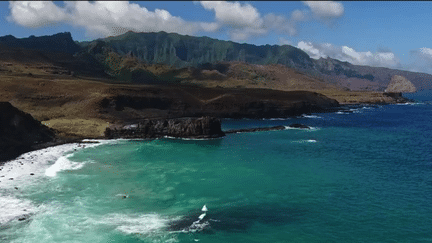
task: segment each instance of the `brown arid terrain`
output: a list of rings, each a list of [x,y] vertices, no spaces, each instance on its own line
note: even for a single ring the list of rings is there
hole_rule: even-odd
[[[220,63],[218,67],[213,67],[206,69],[183,68],[174,71],[166,66],[160,64],[149,66],[146,69],[157,75],[173,80],[180,80],[181,83],[188,84],[193,84],[205,87],[242,88],[257,88],[278,90],[285,91],[308,91],[317,92],[336,100],[341,104],[374,103],[394,103],[393,99],[378,91],[350,91],[350,90],[325,81],[325,80],[310,76],[300,71],[279,64],[269,65],[248,64],[241,62],[231,62],[227,63]]]
[[[104,130],[109,124],[124,123],[147,118],[178,117],[192,117],[208,115],[219,117],[257,117],[286,116],[299,114],[337,105],[337,102],[315,93],[309,92],[287,92],[266,89],[226,88],[206,88],[184,85],[134,85],[112,84],[89,80],[78,79],[71,76],[47,74],[16,74],[3,71],[0,75],[0,101],[7,101],[21,110],[28,113],[44,124],[59,131],[60,135],[90,138],[101,137]]]
[[[393,103],[394,99],[380,92],[350,91],[320,79],[281,65],[261,65],[238,62],[226,62],[204,66],[197,68],[192,67],[177,69],[161,64],[148,65],[136,63],[132,57],[127,56],[120,60],[126,77],[128,77],[127,66],[131,65],[144,71],[146,78],[157,77],[149,81],[133,83],[122,80],[109,78],[99,64],[64,53],[54,53],[16,48],[0,48],[0,101],[9,102],[14,106],[29,114],[47,126],[56,130],[60,136],[82,138],[100,138],[107,127],[149,118],[168,118],[209,116],[239,118],[280,117],[312,112],[319,112],[339,104],[368,103]]]

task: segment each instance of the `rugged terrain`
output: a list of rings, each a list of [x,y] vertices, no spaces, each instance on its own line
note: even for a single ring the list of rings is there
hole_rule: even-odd
[[[56,131],[57,136],[71,138],[102,138],[107,127],[119,127],[149,119],[167,119],[187,117],[198,118],[202,116],[244,118],[283,117],[323,111],[337,107],[341,104],[358,103],[390,103],[404,100],[401,96],[395,97],[380,92],[385,82],[375,80],[378,75],[364,73],[360,67],[330,59],[318,62],[299,49],[291,46],[258,46],[221,41],[204,37],[194,37],[163,33],[137,33],[129,32],[124,35],[88,42],[76,43],[68,32],[50,36],[17,39],[12,36],[0,37],[0,102],[8,102]],[[352,90],[336,79],[328,79],[331,75],[368,80],[372,88]],[[413,84],[417,85],[420,81],[414,79]]]
[[[176,68],[191,67],[200,68],[220,62],[244,62],[250,64],[266,65],[279,64],[288,67],[346,89],[354,91],[384,91],[393,75],[399,75],[404,76],[412,82],[418,90],[432,89],[432,75],[379,67],[360,66],[330,58],[312,59],[303,51],[290,45],[268,45],[258,46],[214,39],[206,37],[196,37],[163,32],[151,33],[136,33],[130,31],[122,35],[100,39],[95,41],[78,43],[82,48],[80,53],[87,53],[90,49],[94,51],[97,42],[99,50],[105,49],[118,54],[131,56],[148,65],[163,64]]]
[[[39,144],[51,142],[54,143],[56,139],[54,131],[43,125],[38,121],[32,118],[29,114],[25,113],[14,107],[9,102],[0,102],[0,162],[6,160],[14,158],[22,153],[33,149],[37,149]]]

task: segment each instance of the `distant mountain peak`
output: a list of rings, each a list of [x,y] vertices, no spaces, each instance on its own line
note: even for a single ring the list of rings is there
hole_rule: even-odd
[[[42,36],[36,37],[33,35],[27,38],[17,38],[11,35],[0,37],[0,43],[7,46],[14,47],[39,50],[42,51],[61,52],[68,53],[72,54],[79,51],[80,47],[73,41],[72,36],[70,32],[62,32],[52,35]]]

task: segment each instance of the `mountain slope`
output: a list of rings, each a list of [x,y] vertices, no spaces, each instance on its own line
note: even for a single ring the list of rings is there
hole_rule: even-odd
[[[239,61],[254,64],[266,65],[273,64],[280,64],[297,69],[303,72],[339,86],[356,91],[384,91],[393,75],[406,76],[419,90],[432,89],[432,75],[378,67],[359,66],[329,58],[316,60],[310,58],[304,51],[289,45],[278,46],[274,45],[257,46],[249,44],[241,44],[229,41],[225,41],[204,37],[195,37],[164,32],[150,33],[136,33],[131,31],[121,35],[97,40],[119,54],[124,55],[128,54],[149,65],[154,64],[165,64],[174,68],[191,67],[200,67],[221,62]],[[85,50],[89,48],[93,42],[83,42],[78,44]]]
[[[45,69],[52,73],[71,73],[108,79],[112,82],[146,84],[180,83],[182,82],[199,83],[211,86],[232,87],[240,86],[247,87],[255,83],[260,87],[284,90],[295,89],[315,90],[326,89],[330,86],[339,90],[366,91],[378,91],[383,92],[389,83],[392,76],[397,75],[404,76],[414,84],[417,90],[432,89],[432,75],[378,67],[359,66],[329,58],[316,60],[310,58],[303,50],[287,45],[282,46],[272,45],[258,46],[214,39],[206,37],[196,37],[163,32],[153,33],[142,33],[128,32],[122,35],[101,39],[89,42],[74,42],[70,33],[60,33],[52,36],[32,37],[19,39],[12,36],[0,37],[0,61],[18,63],[38,63],[37,69]],[[261,75],[257,73],[249,75],[244,75],[250,68],[255,69],[254,65],[261,65],[263,70],[268,73],[274,73],[275,65],[281,65],[301,73],[299,77],[289,70],[288,75]],[[219,70],[216,66],[222,67],[227,63],[241,69],[227,74],[223,70]],[[31,70],[26,66],[19,71],[23,73]],[[158,71],[156,67],[161,67],[165,72]],[[294,86],[290,84],[293,80],[297,80]],[[9,69],[0,66],[0,71]],[[311,83],[306,80],[319,80]],[[239,62],[245,65],[234,65]],[[294,74],[297,78],[291,78]]]
[[[59,52],[73,54],[80,50],[80,47],[74,42],[70,33],[65,31],[64,33],[60,33],[50,36],[43,36],[39,37],[31,36],[27,38],[16,38],[12,35],[8,35],[0,38],[0,44],[2,44],[10,47],[14,47],[30,49],[44,51],[55,52]]]
[[[189,66],[198,66],[207,63],[215,63],[223,61],[239,61],[257,64],[281,64],[293,67],[299,67],[308,68],[313,66],[312,60],[306,53],[299,49],[288,45],[281,46],[275,45],[258,46],[247,44],[241,44],[229,41],[223,41],[206,37],[195,37],[164,32],[150,33],[136,33],[131,31],[122,35],[100,39],[108,44],[116,52],[123,55],[129,53],[138,58],[139,60],[149,64],[162,63],[179,68]],[[87,47],[90,43],[79,43],[83,47]]]

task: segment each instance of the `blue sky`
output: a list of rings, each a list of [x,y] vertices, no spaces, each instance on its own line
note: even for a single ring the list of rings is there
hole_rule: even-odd
[[[165,31],[196,36],[207,36],[219,39],[259,45],[289,44],[306,51],[312,58],[329,57],[350,62],[354,64],[387,67],[421,72],[432,73],[432,44],[430,40],[432,19],[432,2],[407,2],[403,1],[391,2],[306,2],[285,2],[281,1],[271,2],[252,1],[248,2],[203,2],[199,1],[175,2],[168,1],[146,2],[131,1],[115,2],[82,1],[76,2],[0,2],[0,36],[11,34],[19,38],[31,36],[51,35],[60,32],[70,31],[74,40],[81,41],[121,34],[128,30],[139,32]]]

